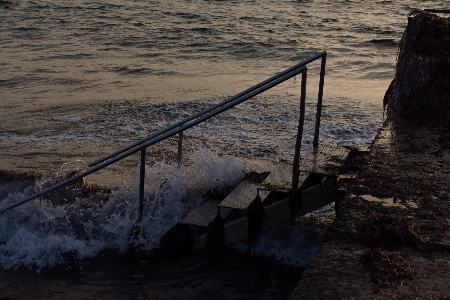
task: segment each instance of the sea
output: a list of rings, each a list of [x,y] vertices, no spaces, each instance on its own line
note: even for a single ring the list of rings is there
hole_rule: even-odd
[[[206,1],[202,0],[143,1],[131,0],[64,1],[60,0],[0,0],[0,169],[6,172],[33,172],[39,175],[33,184],[13,180],[0,185],[0,208],[13,204],[59,180],[74,170],[80,170],[93,161],[230,97],[320,52],[327,51],[324,99],[320,136],[320,143],[369,146],[384,121],[382,98],[394,75],[398,45],[406,26],[408,12],[423,8],[446,8],[447,1],[303,0]],[[172,138],[147,149],[144,215],[141,234],[132,243],[149,252],[158,247],[161,236],[203,200],[204,193],[234,185],[249,171],[263,172],[282,160],[292,160],[298,122],[301,78],[297,76],[184,133],[182,165],[176,164],[177,138]],[[66,263],[71,258],[79,259],[90,258],[108,248],[126,253],[130,243],[130,231],[137,219],[137,205],[139,156],[135,155],[86,178],[86,182],[105,188],[109,201],[103,201],[100,188],[95,195],[78,194],[71,199],[57,199],[57,195],[44,197],[0,215],[0,265],[7,270],[22,267],[39,270]],[[294,246],[288,249],[267,235],[254,252],[275,256],[286,264],[305,266],[320,246],[320,241],[311,247],[302,242],[310,233],[301,230],[293,233]],[[306,120],[302,143],[302,152],[311,148],[318,91],[320,60],[308,64]]]

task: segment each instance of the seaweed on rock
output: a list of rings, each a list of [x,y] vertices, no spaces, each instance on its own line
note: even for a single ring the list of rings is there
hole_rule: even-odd
[[[417,274],[416,270],[407,264],[404,259],[405,254],[401,252],[390,252],[385,249],[379,248],[373,248],[366,251],[361,255],[360,260],[361,265],[365,269],[372,280],[377,284],[381,286],[387,286],[398,285],[407,279],[413,279]]]
[[[419,227],[414,223],[412,223],[403,218],[399,218],[394,216],[378,214],[372,213],[359,224],[358,229],[362,241],[366,244],[375,247],[389,247],[403,245],[414,245],[421,246],[426,245],[426,240],[421,235]]]

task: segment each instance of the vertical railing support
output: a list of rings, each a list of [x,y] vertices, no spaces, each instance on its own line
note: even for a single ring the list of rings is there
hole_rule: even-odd
[[[182,157],[182,145],[183,135],[183,131],[179,132],[178,148],[177,161],[178,165],[181,165]]]
[[[319,143],[319,139],[320,121],[321,118],[322,106],[323,90],[325,73],[326,61],[326,53],[322,56],[321,65],[320,79],[319,86],[318,99],[317,108],[315,130],[313,142],[313,147],[317,147]]]
[[[146,148],[142,148],[141,151],[140,171],[140,176],[139,193],[139,197],[138,216],[138,220],[139,224],[142,220],[143,216],[143,209],[144,191],[145,171],[145,164]]]
[[[293,196],[296,196],[298,192],[298,187],[300,170],[299,169],[300,155],[302,136],[304,124],[305,112],[306,90],[307,72],[306,68],[302,73],[301,91],[300,108],[300,112],[298,128],[297,137],[295,148],[294,160],[293,165],[292,189]]]
[[[324,59],[325,51],[315,55],[304,61],[226,100],[192,116],[167,127],[145,138],[122,149],[89,164],[88,169],[69,179],[67,179],[28,197],[16,203],[0,208],[0,215],[8,211],[65,186],[75,181],[85,177],[141,151],[140,178],[139,195],[138,222],[142,221],[143,215],[145,164],[146,148],[174,136],[179,132],[178,155],[178,160],[180,163],[182,156],[182,145],[183,131],[193,127],[219,114],[224,112],[249,99],[256,96],[301,73],[302,73],[302,90],[301,101],[302,105],[301,126],[299,124],[299,133],[296,147],[298,147],[296,154],[297,161],[293,179],[295,190],[298,190],[298,181],[299,173],[298,166],[304,119],[304,110],[306,95],[306,65],[322,57],[322,69],[325,65]],[[321,76],[323,77],[325,72],[322,70]],[[319,93],[322,96],[322,87]]]

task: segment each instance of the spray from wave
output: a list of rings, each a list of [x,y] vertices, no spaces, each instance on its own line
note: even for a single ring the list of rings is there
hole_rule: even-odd
[[[13,209],[0,216],[0,264],[6,269],[13,269],[22,266],[38,270],[64,263],[71,259],[79,260],[95,256],[102,250],[111,249],[126,252],[130,244],[130,233],[138,218],[138,197],[139,175],[137,170],[135,175],[128,181],[124,180],[118,189],[107,193],[99,190],[84,198],[83,190],[91,188],[84,182],[67,188],[60,193],[51,195]],[[242,160],[229,156],[219,157],[208,151],[196,151],[192,156],[192,168],[187,169],[181,166],[160,162],[146,168],[144,210],[140,234],[134,237],[132,243],[136,246],[148,251],[158,247],[161,237],[194,207],[202,202],[202,195],[211,189],[220,189],[237,184],[252,167]],[[38,179],[35,185],[24,187],[2,186],[1,207],[20,201],[46,185],[63,179],[69,170],[67,165],[63,169],[49,176]]]
[[[262,167],[249,164],[248,160],[257,158],[272,162],[282,159],[292,160],[292,151],[295,141],[294,133],[298,120],[298,103],[291,97],[280,97],[276,106],[270,99],[260,98],[256,101],[242,104],[239,110],[233,110],[187,131],[185,135],[184,147],[194,152],[184,161],[185,167],[165,162],[164,156],[155,158],[159,162],[146,167],[145,185],[144,214],[138,234],[131,234],[138,218],[139,167],[131,179],[122,181],[119,187],[113,190],[88,184],[82,181],[0,215],[0,264],[7,269],[23,266],[39,270],[67,262],[96,256],[99,252],[109,249],[126,252],[131,245],[149,252],[158,247],[162,236],[203,200],[203,196],[210,190],[219,190],[236,184],[244,177],[244,173]],[[132,132],[134,137],[150,132],[157,125],[163,125],[176,114],[180,118],[210,104],[203,101],[191,101],[180,103],[147,104],[138,106],[120,103],[110,111],[113,115],[108,119],[100,120],[72,114],[54,117],[59,121],[77,125],[72,133],[76,143],[94,141],[96,145],[115,142],[123,130]],[[382,122],[381,112],[376,111],[372,106],[348,99],[325,98],[320,137],[322,142],[328,144],[366,145],[371,142]],[[29,196],[81,171],[87,167],[84,162],[76,161],[62,166],[58,171],[39,178],[34,184],[26,186],[18,182],[0,185],[0,208],[15,203]],[[260,254],[276,256],[279,260],[299,266],[306,265],[319,246],[320,242],[305,248],[305,231],[291,235],[305,251],[290,247],[284,251],[284,243],[265,236],[255,250]],[[14,139],[0,138],[6,144],[34,145],[51,141],[52,146],[62,143],[61,132],[36,140],[29,136],[18,136]],[[307,109],[302,149],[311,148],[316,108],[310,105]],[[133,121],[136,117],[135,111],[160,117],[157,123]],[[118,125],[122,131],[116,132]]]

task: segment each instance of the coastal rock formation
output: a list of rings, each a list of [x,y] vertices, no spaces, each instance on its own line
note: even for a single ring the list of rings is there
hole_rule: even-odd
[[[395,77],[386,93],[383,105],[388,108],[388,116],[396,116],[449,126],[450,121],[450,18],[438,16],[428,12],[415,10],[411,12],[408,26],[404,33],[399,46]]]

